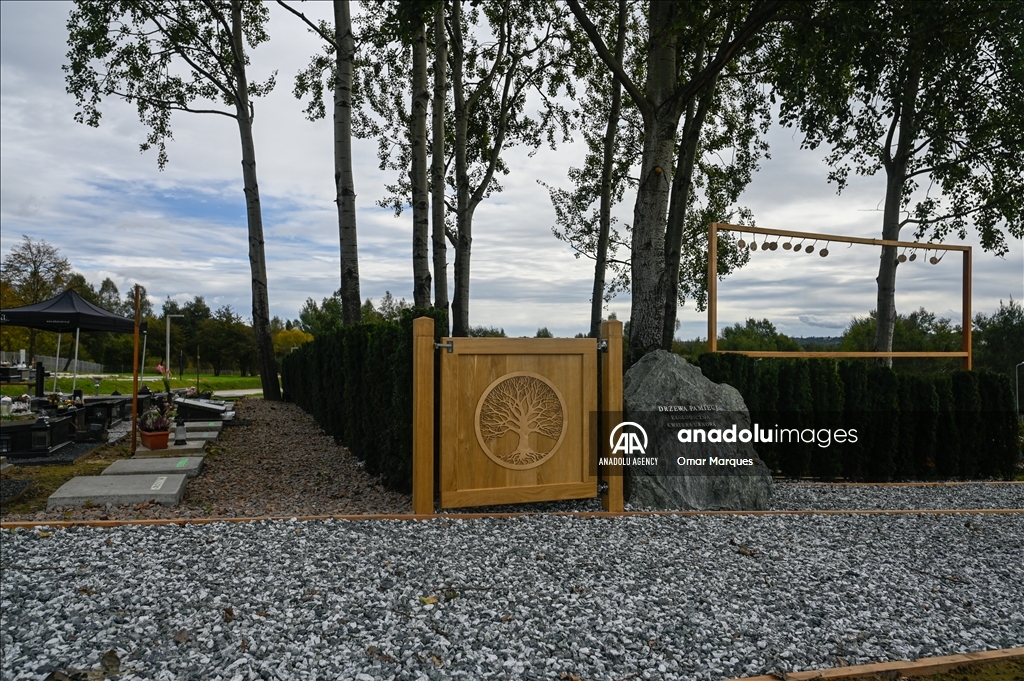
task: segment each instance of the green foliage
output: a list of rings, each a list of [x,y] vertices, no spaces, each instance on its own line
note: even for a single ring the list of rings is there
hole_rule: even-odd
[[[898,314],[895,322],[892,347],[894,351],[921,352],[954,352],[962,349],[961,326],[952,324],[948,318],[937,318],[935,314],[921,308],[906,315]],[[877,323],[876,312],[872,310],[867,317],[854,319],[844,332],[840,346],[843,351],[873,351]],[[938,370],[949,372],[960,366],[960,359],[914,358],[894,358],[892,367],[899,372],[929,373]]]
[[[102,115],[98,105],[103,97],[116,96],[136,105],[139,120],[149,131],[139,150],[144,151],[156,146],[158,166],[162,169],[167,164],[166,141],[172,138],[170,119],[172,111],[212,113],[235,118],[242,98],[235,71],[238,60],[248,61],[244,55],[237,55],[231,43],[232,9],[229,2],[169,3],[153,0],[133,1],[77,0],[68,18],[68,64],[63,66],[68,92],[75,96],[79,109],[74,120],[97,128]],[[257,0],[241,0],[241,29],[244,41],[252,48],[269,39],[264,27],[269,17],[269,6]],[[274,86],[274,74],[261,83],[249,79],[246,99],[266,95]]]
[[[1011,480],[1020,455],[1017,439],[1017,419],[1013,409],[1014,398],[1010,380],[1006,375],[985,371],[977,373],[981,409],[979,417],[981,429],[979,443],[981,454],[979,465],[979,474],[983,477],[999,477]]]
[[[834,432],[837,429],[846,427],[843,421],[844,400],[843,383],[840,377],[837,362],[829,359],[812,358],[807,361],[810,373],[809,378],[811,389],[811,402],[813,410],[813,418],[809,426],[818,429],[827,428]],[[810,474],[820,480],[831,480],[842,475],[843,462],[840,452],[845,450],[845,442],[842,450],[836,446],[822,447],[815,445],[810,446]]]
[[[938,393],[932,379],[916,374],[900,374],[898,378],[899,410],[899,433],[896,453],[894,477],[899,480],[934,479],[937,471],[935,461],[936,428],[940,405]]]
[[[469,327],[468,337],[499,337],[504,338],[506,335],[503,328],[479,326],[474,327]]]
[[[535,338],[554,338],[553,334],[546,328],[548,327],[543,327],[538,329],[536,333]]]
[[[971,479],[978,473],[977,464],[980,452],[980,420],[981,400],[976,372],[956,371],[951,376],[955,410],[960,438],[959,467],[959,474],[962,479]]]
[[[893,370],[885,366],[873,365],[868,369],[869,396],[865,405],[870,418],[864,434],[865,444],[862,450],[866,455],[862,461],[864,478],[870,481],[887,481],[892,478],[895,468],[895,456],[899,435],[899,397],[897,376]]]
[[[813,408],[809,364],[805,361],[790,359],[777,360],[779,367],[778,379],[779,391],[779,398],[778,402],[780,427],[795,428],[802,430],[813,426]],[[783,475],[792,478],[803,477],[808,471],[813,443],[779,444],[779,466]],[[770,427],[775,424],[765,424]]]
[[[332,296],[324,298],[319,306],[313,298],[308,298],[300,311],[298,323],[302,331],[316,337],[332,332],[343,325],[342,302],[339,288]]]
[[[770,468],[793,478],[809,473],[819,479],[869,480],[873,481],[994,477],[1011,478],[1020,453],[1015,424],[1013,396],[1008,376],[987,371],[898,375],[890,369],[863,360],[797,359],[754,359],[741,355],[714,353],[699,356],[699,366],[707,379],[735,386],[743,396],[753,421],[765,427],[857,430],[858,441],[820,447],[816,444],[758,443],[755,450]]]
[[[963,238],[971,225],[980,233],[983,247],[1000,255],[1008,250],[1002,229],[1018,239],[1024,236],[1024,177],[1019,170],[1024,144],[1024,61],[1019,38],[1024,32],[1024,7],[1020,3],[985,0],[952,0],[941,3],[921,3],[910,0],[884,0],[877,2],[804,3],[792,6],[795,12],[809,15],[785,25],[770,64],[782,122],[800,127],[806,148],[829,144],[830,178],[842,191],[852,173],[870,176],[883,169],[895,187],[900,226],[913,226],[917,238],[941,241],[950,233]]]
[[[787,336],[778,333],[773,324],[768,319],[756,320],[749,317],[742,326],[738,323],[722,330],[718,346],[720,350],[801,351],[800,346],[793,340]]]
[[[365,462],[367,471],[380,477],[386,485],[408,492],[411,488],[412,460],[412,326],[415,317],[428,316],[435,319],[436,341],[445,325],[444,313],[433,309],[404,308],[400,311],[397,320],[384,320],[337,327],[331,333],[323,333],[286,356],[282,364],[282,380],[286,397],[313,415],[323,429]]]
[[[213,315],[199,323],[194,341],[198,343],[201,358],[213,365],[214,375],[219,376],[223,369],[237,365],[244,376],[255,368],[255,337],[252,327],[247,324],[227,305],[216,311]]]
[[[1011,298],[1007,305],[1000,301],[999,308],[990,316],[980,313],[975,316],[972,342],[974,354],[974,368],[991,370],[1013,377],[1016,364],[1024,360],[1024,306]]]
[[[868,363],[860,360],[844,360],[838,363],[838,370],[843,392],[843,428],[852,429],[863,435],[870,426],[868,416],[869,387],[868,380]],[[863,479],[867,458],[870,452],[864,437],[859,437],[857,443],[847,443],[844,448],[841,468],[843,477],[847,480],[856,480]]]
[[[953,380],[949,374],[932,374],[931,379],[932,385],[935,391],[938,404],[935,441],[935,474],[940,479],[949,479],[959,474],[959,467],[961,443],[953,390]]]

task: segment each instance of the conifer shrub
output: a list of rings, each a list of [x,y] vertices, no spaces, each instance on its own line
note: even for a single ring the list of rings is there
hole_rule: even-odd
[[[1020,455],[1017,439],[1018,426],[1014,406],[1014,397],[1011,383],[1008,375],[987,371],[982,371],[977,373],[980,402],[980,440],[979,475],[986,478],[997,477],[1009,480],[1012,476]]]
[[[863,473],[866,480],[878,482],[891,480],[895,469],[895,456],[899,433],[899,404],[898,381],[896,374],[891,368],[880,365],[873,365],[868,368],[867,381],[868,393],[866,417],[868,421],[868,426],[863,434],[865,442],[864,448]]]
[[[855,430],[859,435],[857,442],[847,442],[842,446],[842,474],[845,480],[858,480],[863,478],[865,468],[864,461],[867,452],[865,439],[866,429],[870,426],[867,419],[869,394],[868,389],[868,364],[862,360],[843,360],[837,365],[843,392],[843,428]]]
[[[812,427],[819,430],[826,427],[831,433],[844,426],[843,421],[844,393],[842,381],[839,375],[837,364],[834,360],[822,358],[809,358],[808,363],[810,378],[813,418]],[[811,447],[810,474],[820,480],[832,480],[841,475],[843,463],[840,454],[842,447],[835,445],[823,447],[815,445]]]
[[[448,327],[445,313],[430,309],[403,309],[397,321],[378,320],[329,330],[286,356],[282,364],[282,383],[289,398],[314,417],[324,431],[366,463],[367,471],[380,477],[387,486],[406,492],[411,491],[412,473],[412,432],[413,320],[421,315],[435,319],[435,342]],[[435,352],[435,376],[438,359]]]
[[[959,477],[964,480],[973,479],[978,473],[978,462],[980,449],[981,425],[980,421],[981,399],[979,391],[977,373],[961,370],[953,372],[951,378],[955,409],[956,424],[959,434]]]
[[[956,418],[956,410],[953,392],[953,382],[950,374],[932,374],[929,379],[936,393],[937,407],[935,426],[935,443],[934,452],[935,474],[938,479],[947,479],[959,477],[960,436]]]
[[[918,385],[913,374],[897,374],[898,407],[899,411],[897,443],[894,456],[894,466],[893,475],[895,479],[903,481],[915,479],[916,475],[914,452],[917,433],[917,393]]]

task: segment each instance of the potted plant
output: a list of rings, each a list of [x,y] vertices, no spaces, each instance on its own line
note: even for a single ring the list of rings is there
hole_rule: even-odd
[[[150,409],[141,416],[139,423],[140,434],[143,446],[151,450],[167,448],[171,424],[173,423],[174,415],[173,411],[169,409],[162,411],[158,409]]]

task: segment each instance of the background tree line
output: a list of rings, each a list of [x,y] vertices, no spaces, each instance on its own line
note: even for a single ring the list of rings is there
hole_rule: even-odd
[[[151,372],[164,361],[166,344],[165,322],[167,314],[184,315],[171,321],[171,368],[176,374],[180,367],[194,371],[198,360],[201,369],[218,375],[225,370],[237,371],[242,375],[255,375],[258,370],[253,326],[227,305],[212,311],[202,295],[183,303],[167,298],[157,312],[147,294],[145,286],[140,286],[140,318],[149,323],[146,344],[146,370]],[[134,286],[122,294],[113,280],[106,278],[97,286],[87,281],[52,244],[24,236],[21,241],[0,264],[0,308],[18,307],[44,301],[71,288],[88,301],[108,311],[130,318],[134,316]],[[132,367],[133,339],[131,335],[103,332],[82,332],[79,359],[103,364],[112,372],[130,371]],[[0,350],[9,351],[26,350],[28,356],[52,356],[56,355],[58,334],[4,324],[0,329]],[[275,317],[271,323],[273,347],[278,358],[313,337]],[[61,342],[62,371],[70,371],[73,358],[74,333],[64,333]]]
[[[823,351],[830,350],[863,352],[871,350],[877,327],[877,314],[873,310],[867,317],[853,318],[840,337],[793,338],[779,332],[768,319],[750,319],[721,330],[718,342],[719,350],[782,351]],[[973,369],[995,371],[1013,377],[1015,367],[1024,355],[1024,306],[1011,298],[1008,303],[1001,301],[997,310],[990,314],[980,312],[975,315],[972,328]],[[896,351],[956,352],[961,350],[962,327],[921,308],[906,314],[897,314],[893,346]],[[905,373],[950,372],[961,368],[960,358],[926,359],[898,358],[893,361],[894,370]],[[707,351],[707,341],[697,339],[689,341],[675,341],[672,350],[694,360]]]

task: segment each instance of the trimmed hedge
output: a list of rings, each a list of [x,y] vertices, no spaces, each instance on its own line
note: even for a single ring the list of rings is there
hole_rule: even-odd
[[[926,375],[898,375],[889,368],[862,360],[834,360],[819,358],[754,359],[744,355],[708,353],[698,357],[698,364],[709,380],[734,386],[743,396],[754,422],[765,428],[857,429],[858,442],[821,447],[814,443],[758,443],[757,452],[769,467],[788,477],[812,476],[821,480],[836,479],[883,481],[889,480],[1011,478],[1020,455],[1012,389],[1007,376],[984,371]]]
[[[412,490],[412,324],[416,317],[427,316],[435,319],[435,340],[439,340],[446,321],[444,313],[436,310],[414,308],[402,311],[398,322],[365,323],[339,328],[319,336],[286,356],[282,364],[282,381],[285,398],[294,402],[312,415],[323,430],[365,462],[367,472],[380,476],[386,485],[404,492]]]

